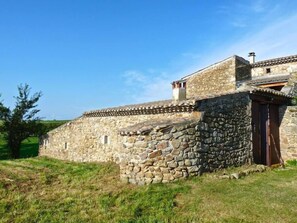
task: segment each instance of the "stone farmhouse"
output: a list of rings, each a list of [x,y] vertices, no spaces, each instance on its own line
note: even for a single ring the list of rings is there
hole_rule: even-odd
[[[297,55],[277,58],[255,62],[255,53],[249,53],[249,61],[236,55],[202,69],[194,73],[172,82],[173,99],[90,111],[86,112],[81,116],[51,131],[40,140],[39,156],[46,156],[64,160],[83,162],[104,162],[111,161],[120,165],[120,176],[123,181],[138,184],[145,184],[171,181],[228,167],[254,163],[268,165],[283,164],[284,160],[297,159],[297,106],[291,105],[293,97],[297,95]]]

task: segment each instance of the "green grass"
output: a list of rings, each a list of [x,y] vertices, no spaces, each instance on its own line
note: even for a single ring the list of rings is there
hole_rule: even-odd
[[[287,164],[291,166],[297,166],[297,159],[295,159],[287,161]]]
[[[175,202],[174,200],[177,194],[186,192],[190,187],[177,184],[165,185],[156,185],[152,187],[137,187],[133,185],[127,185],[120,182],[118,177],[119,171],[116,165],[110,163],[102,164],[84,164],[70,163],[43,158],[31,158],[14,161],[0,161],[0,222],[109,222],[135,222],[133,221],[145,222],[149,219],[162,221],[171,218],[174,212]]]
[[[6,160],[0,161],[0,222],[296,222],[297,210],[297,166],[290,166],[285,169],[276,169],[261,173],[254,174],[238,180],[216,179],[210,174],[173,183],[144,186],[138,186],[121,183],[119,177],[119,170],[117,165],[110,163],[75,163],[37,157],[17,160]]]
[[[296,161],[291,161],[285,169],[276,169],[261,173],[253,174],[238,180],[216,179],[213,174],[206,174],[202,176],[167,184],[158,184],[146,186],[138,186],[121,183],[119,176],[119,169],[117,165],[110,163],[79,163],[60,161],[42,157],[32,157],[38,154],[38,140],[34,137],[22,142],[21,157],[31,157],[15,160],[0,160],[0,222],[270,222],[297,222],[297,168]],[[0,138],[0,157],[7,159],[5,142]],[[236,171],[236,167],[226,171]]]
[[[23,158],[34,157],[38,156],[38,146],[39,148],[38,141],[38,137],[30,137],[28,138],[22,142],[20,152],[20,157]],[[7,144],[4,139],[2,135],[0,133],[0,160],[9,159],[10,157],[9,148],[8,150]],[[40,121],[44,124],[45,130],[43,131],[49,131],[67,122],[67,120],[42,120],[44,121]],[[0,123],[1,125],[1,121],[0,119]]]
[[[28,138],[22,142],[21,146],[20,155],[21,158],[34,157],[38,156],[38,146],[39,148],[38,142],[38,138],[36,137],[30,137]],[[4,140],[2,136],[0,134],[0,160],[9,159],[10,157],[9,149],[8,148],[7,144]]]

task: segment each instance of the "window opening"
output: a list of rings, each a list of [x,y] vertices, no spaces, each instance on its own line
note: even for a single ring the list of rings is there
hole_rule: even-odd
[[[47,139],[44,140],[44,145],[45,149],[46,149],[49,143],[49,140]]]
[[[104,135],[102,139],[103,144],[109,144],[109,137],[106,135]]]

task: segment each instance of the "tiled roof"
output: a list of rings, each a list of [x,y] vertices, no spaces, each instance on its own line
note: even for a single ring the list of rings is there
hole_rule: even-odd
[[[285,74],[287,75],[273,75],[262,77],[256,78],[252,80],[245,82],[246,84],[251,85],[258,85],[274,83],[287,82],[291,76],[290,74]]]
[[[251,67],[262,67],[275,65],[287,63],[293,62],[297,62],[297,55],[292,55],[290,56],[282,57],[266,60],[256,62],[252,64],[251,63]]]
[[[291,96],[283,92],[268,88],[263,88],[252,86],[245,86],[241,88],[240,89],[222,94],[213,95],[209,95],[202,97],[195,97],[195,101],[199,101],[207,99],[211,99],[223,96],[226,96],[234,94],[244,93],[255,94],[265,96],[277,96],[285,98],[292,98]]]
[[[291,98],[293,97],[283,92],[268,88],[251,87],[251,86],[249,87],[247,89],[251,94],[266,95],[268,94],[269,95],[279,96],[290,99]]]
[[[86,112],[83,115],[87,117],[92,117],[96,116],[100,117],[105,116],[124,116],[128,115],[151,114],[168,113],[177,112],[190,112],[194,110],[195,102],[195,100],[186,100],[180,101],[168,100],[164,100],[162,101],[158,101],[139,104],[129,105],[111,108],[97,110]]]
[[[117,116],[141,115],[167,113],[192,112],[195,110],[196,102],[201,101],[207,99],[212,99],[217,97],[230,95],[240,93],[247,93],[261,95],[271,95],[278,96],[286,98],[292,98],[292,97],[282,92],[267,88],[261,88],[250,86],[246,86],[242,88],[235,91],[222,93],[223,94],[212,94],[181,101],[167,100],[138,104],[122,106],[118,107],[89,111],[83,114],[84,117],[94,117]]]

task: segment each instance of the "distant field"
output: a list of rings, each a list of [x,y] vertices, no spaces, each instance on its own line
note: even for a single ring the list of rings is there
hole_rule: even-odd
[[[42,120],[41,122],[43,125],[45,129],[42,131],[47,132],[60,126],[64,124],[70,120]]]
[[[39,146],[37,137],[29,137],[29,138],[23,141],[21,147],[20,156],[21,158],[34,157],[38,155],[38,148]],[[7,147],[6,143],[0,135],[0,160],[7,159],[9,158],[9,151]]]
[[[66,162],[45,158],[28,158],[11,161],[0,161],[0,222],[37,222],[41,223],[56,222],[229,222],[296,222],[297,210],[296,206],[297,202],[297,166],[290,166],[283,170],[276,169],[261,173],[250,175],[245,178],[237,180],[218,179],[209,174],[187,180],[166,184],[161,184],[146,186],[138,186],[121,183],[119,179],[119,168],[113,163],[82,163]]]
[[[38,141],[38,137],[29,137],[29,138],[23,141],[21,147],[21,152],[20,154],[21,158],[32,157],[34,157],[38,155],[38,146],[39,148]],[[46,132],[51,130],[67,122],[67,120],[48,120],[46,121],[42,121],[40,122],[44,124],[44,130],[42,131]],[[0,160],[7,159],[9,158],[9,152],[6,143],[3,138],[3,135],[0,134]],[[0,123],[1,125],[1,120]]]

